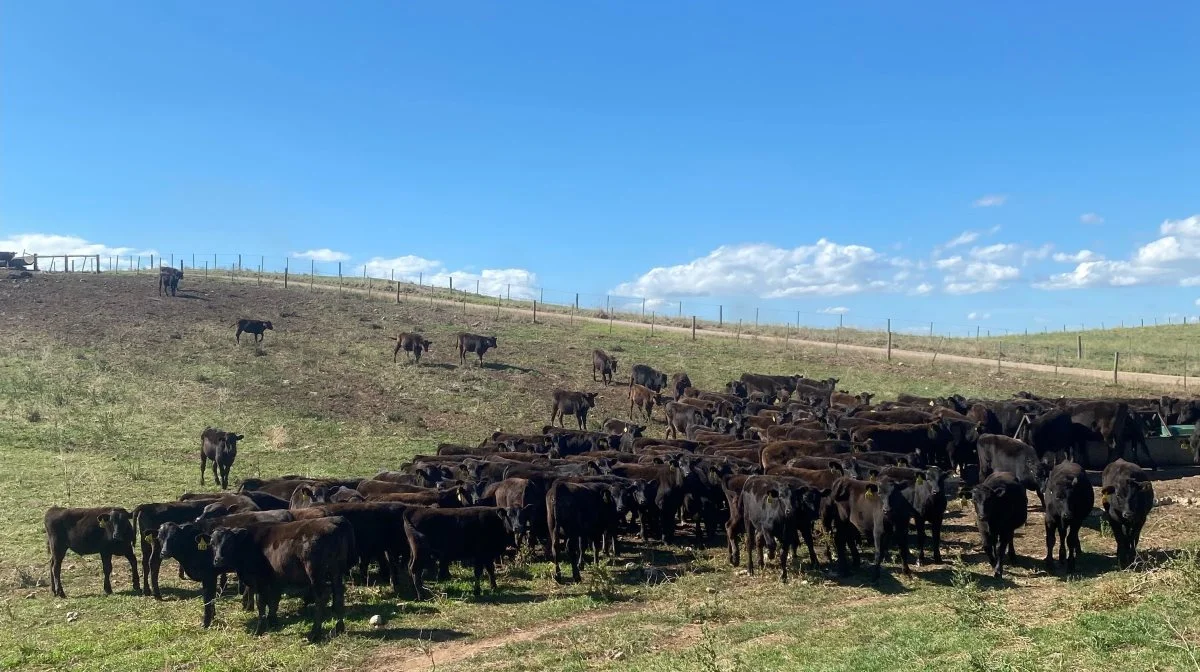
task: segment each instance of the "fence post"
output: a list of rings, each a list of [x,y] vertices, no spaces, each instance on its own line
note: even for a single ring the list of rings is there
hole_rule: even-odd
[[[644,321],[645,315],[645,306],[646,300],[644,297],[642,300],[642,304],[641,311],[642,318]]]
[[[888,317],[887,324],[887,361],[891,362],[892,340],[892,332],[890,327],[891,321]]]
[[[206,281],[208,278],[208,264],[207,260],[205,260],[204,265],[204,277]]]
[[[34,256],[34,260],[33,267],[35,271],[39,270],[38,265],[38,263],[39,255],[35,253],[33,256]],[[132,265],[132,255],[131,257],[131,267]]]
[[[997,357],[997,372],[1001,372],[1001,362],[1003,353],[1002,348],[1002,342],[998,342]]]
[[[1118,383],[1119,355],[1119,351],[1115,351],[1114,354],[1113,377],[1113,383],[1116,384]]]
[[[262,277],[264,272],[265,262],[265,257],[260,256],[260,265],[258,271],[258,285],[261,286],[262,284]]]
[[[238,253],[238,263],[237,268],[238,272],[242,272],[242,255]]]
[[[740,334],[742,322],[742,318],[739,318],[737,328],[737,333],[736,340],[740,341]]]
[[[723,327],[723,305],[719,305],[719,327]]]
[[[475,294],[478,295],[480,294],[480,281],[478,278],[476,281],[476,290]]]
[[[535,300],[532,302],[533,306],[533,323],[536,324],[537,322],[537,303],[539,303]]]
[[[497,296],[496,313],[496,318],[499,319],[502,296],[499,292]]]
[[[315,260],[310,260],[310,291],[312,291],[314,287],[315,279]]]
[[[1055,377],[1057,377],[1058,373],[1060,353],[1060,348],[1056,348],[1055,353]]]
[[[287,289],[288,285],[290,260],[285,257],[285,263],[284,284],[284,288]]]
[[[338,264],[339,289],[339,293],[343,292],[342,291],[342,282],[343,278],[342,267],[342,262],[339,261]]]
[[[1077,359],[1082,360],[1083,351],[1082,340],[1082,336],[1080,333],[1077,337]]]
[[[695,341],[696,339],[696,318],[693,314],[692,319],[692,340]]]
[[[511,301],[511,283],[507,283],[507,289],[506,296],[507,300]]]
[[[396,296],[396,302],[398,305],[401,301],[400,282],[395,282]],[[394,270],[393,268],[392,273],[394,279]]]
[[[756,331],[758,329],[759,321],[759,309],[760,308],[756,307],[755,318],[755,327]]]
[[[95,272],[100,274],[101,270],[100,268],[101,258],[99,254],[98,255],[97,253],[95,260],[96,268]]]
[[[682,301],[680,301],[678,305],[678,317],[682,317]]]
[[[138,255],[137,260],[137,264],[135,272],[135,274],[140,274],[140,265],[141,257],[142,256]]]
[[[653,311],[651,312],[650,331],[650,336],[653,337],[654,333],[654,326],[655,312]]]
[[[932,338],[934,334],[934,324],[931,320],[930,325],[930,337]]]
[[[453,277],[449,275],[449,290],[452,294],[453,292]]]
[[[613,314],[610,310],[610,312],[608,312],[609,322],[609,332],[610,336],[612,334],[613,326]]]
[[[835,338],[835,356],[838,355],[840,346],[840,334],[842,329],[843,323],[844,314],[839,314],[839,322],[836,333]]]
[[[152,253],[150,256],[150,261],[148,269],[152,269],[155,265],[154,260],[154,256]],[[67,255],[64,255],[64,270],[66,270],[68,259]]]

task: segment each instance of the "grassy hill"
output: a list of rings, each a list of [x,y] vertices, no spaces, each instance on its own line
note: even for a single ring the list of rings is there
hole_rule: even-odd
[[[1033,559],[1045,553],[1038,513],[1017,542],[1023,560],[1003,583],[985,579],[970,513],[954,511],[946,529],[953,564],[920,568],[912,579],[888,576],[875,587],[862,574],[842,583],[814,572],[780,586],[773,570],[750,578],[727,566],[722,548],[701,548],[685,535],[681,547],[627,545],[616,563],[586,570],[583,585],[556,586],[546,563],[519,561],[502,572],[499,593],[474,600],[462,569],[437,600],[421,603],[393,599],[388,590],[358,587],[350,591],[348,634],[318,647],[304,643],[298,600],[288,598],[280,610],[286,627],[259,639],[250,634],[251,621],[228,596],[220,600],[215,628],[202,632],[196,585],[176,578],[172,562],[164,563],[164,602],[130,595],[127,570],[116,563],[113,597],[102,597],[98,557],[68,556],[63,577],[68,600],[50,597],[41,516],[48,505],[134,505],[198,489],[198,435],[207,424],[245,433],[233,479],[296,472],[335,476],[369,475],[445,441],[475,442],[495,429],[536,431],[548,420],[550,391],[557,387],[602,391],[595,419],[626,416],[623,388],[604,389],[590,378],[590,351],[601,346],[621,358],[621,380],[635,361],[689,374],[698,386],[716,388],[746,370],[839,377],[847,390],[870,390],[887,399],[900,392],[1007,396],[1022,388],[1046,394],[1101,395],[1119,390],[1100,384],[951,366],[915,367],[756,340],[709,339],[592,324],[537,323],[481,305],[451,306],[356,294],[221,281],[189,282],[179,298],[160,300],[147,276],[43,275],[32,282],[0,284],[0,529],[0,667],[20,669],[126,670],[197,669],[425,669],[470,663],[498,670],[578,669],[697,670],[770,669],[785,666],[809,669],[1190,668],[1200,614],[1200,566],[1173,551],[1200,543],[1195,509],[1171,505],[1155,510],[1142,540],[1152,572],[1113,572],[1113,543],[1093,520],[1084,531],[1081,573],[1068,579],[1047,576]],[[460,329],[497,334],[500,343],[483,367],[459,367],[450,339]],[[435,342],[423,365],[392,364],[390,335],[420,329]],[[239,317],[271,319],[276,328],[261,347],[234,344],[232,323]],[[1200,476],[1160,482],[1159,493],[1183,498],[1200,487]],[[386,626],[372,630],[366,619],[384,615]]]

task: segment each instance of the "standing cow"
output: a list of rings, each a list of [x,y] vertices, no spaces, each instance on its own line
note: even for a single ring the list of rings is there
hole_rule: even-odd
[[[557,417],[560,426],[564,426],[564,419],[567,414],[574,416],[580,430],[586,430],[588,411],[596,405],[597,393],[574,392],[562,390],[553,390],[553,404],[550,422],[552,427]]]
[[[1140,466],[1119,458],[1106,466],[1102,473],[1102,506],[1103,516],[1110,526],[1117,544],[1117,555],[1120,566],[1125,569],[1134,563],[1141,532],[1148,515],[1154,504],[1154,492],[1152,483]]]
[[[240,344],[240,337],[242,333],[248,333],[254,335],[254,339],[256,344],[264,340],[266,330],[273,330],[273,326],[271,321],[258,320],[245,318],[240,318],[236,324],[235,341]]]
[[[233,433],[210,427],[206,427],[201,436],[200,469],[200,481],[203,486],[207,462],[211,459],[214,481],[224,489],[228,489],[228,476],[237,454],[237,442],[244,439],[244,435]]]
[[[158,284],[158,292],[161,296],[166,290],[172,297],[176,296],[178,286],[183,276],[183,270],[168,267],[161,267]]]
[[[600,349],[593,350],[593,380],[596,381],[596,373],[600,372],[602,381],[606,385],[611,384],[613,375],[617,372],[618,360]]]
[[[102,563],[104,593],[111,594],[112,556],[117,555],[127,559],[130,566],[134,594],[140,594],[141,590],[138,577],[137,562],[133,549],[134,531],[132,518],[129,512],[122,508],[72,508],[50,507],[44,517],[44,526],[50,558],[50,576],[52,592],[56,597],[66,598],[61,579],[62,562],[69,549],[80,555],[100,554]]]
[[[483,358],[488,349],[494,349],[498,347],[496,337],[492,337],[466,333],[460,333],[458,336],[458,349],[460,356],[460,366],[465,364],[465,356],[468,352],[476,354],[478,357],[479,366],[483,366]]]
[[[431,350],[432,342],[424,338],[423,334],[415,333],[405,332],[400,334],[395,338],[396,342],[393,357],[394,364],[397,360],[398,354],[401,350],[405,351],[410,361],[414,360],[419,365],[422,352]]]

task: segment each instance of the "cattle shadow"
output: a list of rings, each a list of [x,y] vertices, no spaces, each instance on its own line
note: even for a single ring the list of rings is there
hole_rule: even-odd
[[[1156,471],[1152,471],[1147,467],[1145,473],[1148,479],[1155,482],[1180,479],[1200,475],[1200,467],[1196,466],[1172,466],[1161,468]],[[1102,481],[1098,473],[1093,480],[1093,484],[1099,486]]]
[[[491,362],[487,362],[483,364],[482,368],[495,371],[513,371],[524,374],[534,373],[538,373],[538,371],[534,369],[522,367],[515,365]]]
[[[384,627],[363,632],[355,631],[346,634],[359,638],[387,642],[401,640],[417,640],[428,643],[442,643],[461,639],[472,636],[468,633],[452,629],[438,628],[415,628],[407,627],[395,628]]]
[[[177,298],[200,301],[204,302],[208,302],[210,300],[208,298],[198,294],[180,292],[175,296],[170,298]]]
[[[451,371],[461,367],[445,362],[437,362],[435,363],[429,363],[415,364],[419,369],[423,369],[427,368]]]

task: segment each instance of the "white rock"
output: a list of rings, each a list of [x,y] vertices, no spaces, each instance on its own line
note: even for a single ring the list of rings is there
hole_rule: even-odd
[[[373,627],[377,628],[383,625],[384,621],[381,615],[377,614],[372,616],[369,620],[369,624]]]
[[[69,611],[66,615],[66,619],[68,623],[74,622],[78,620],[79,616],[79,612],[75,611]]]

